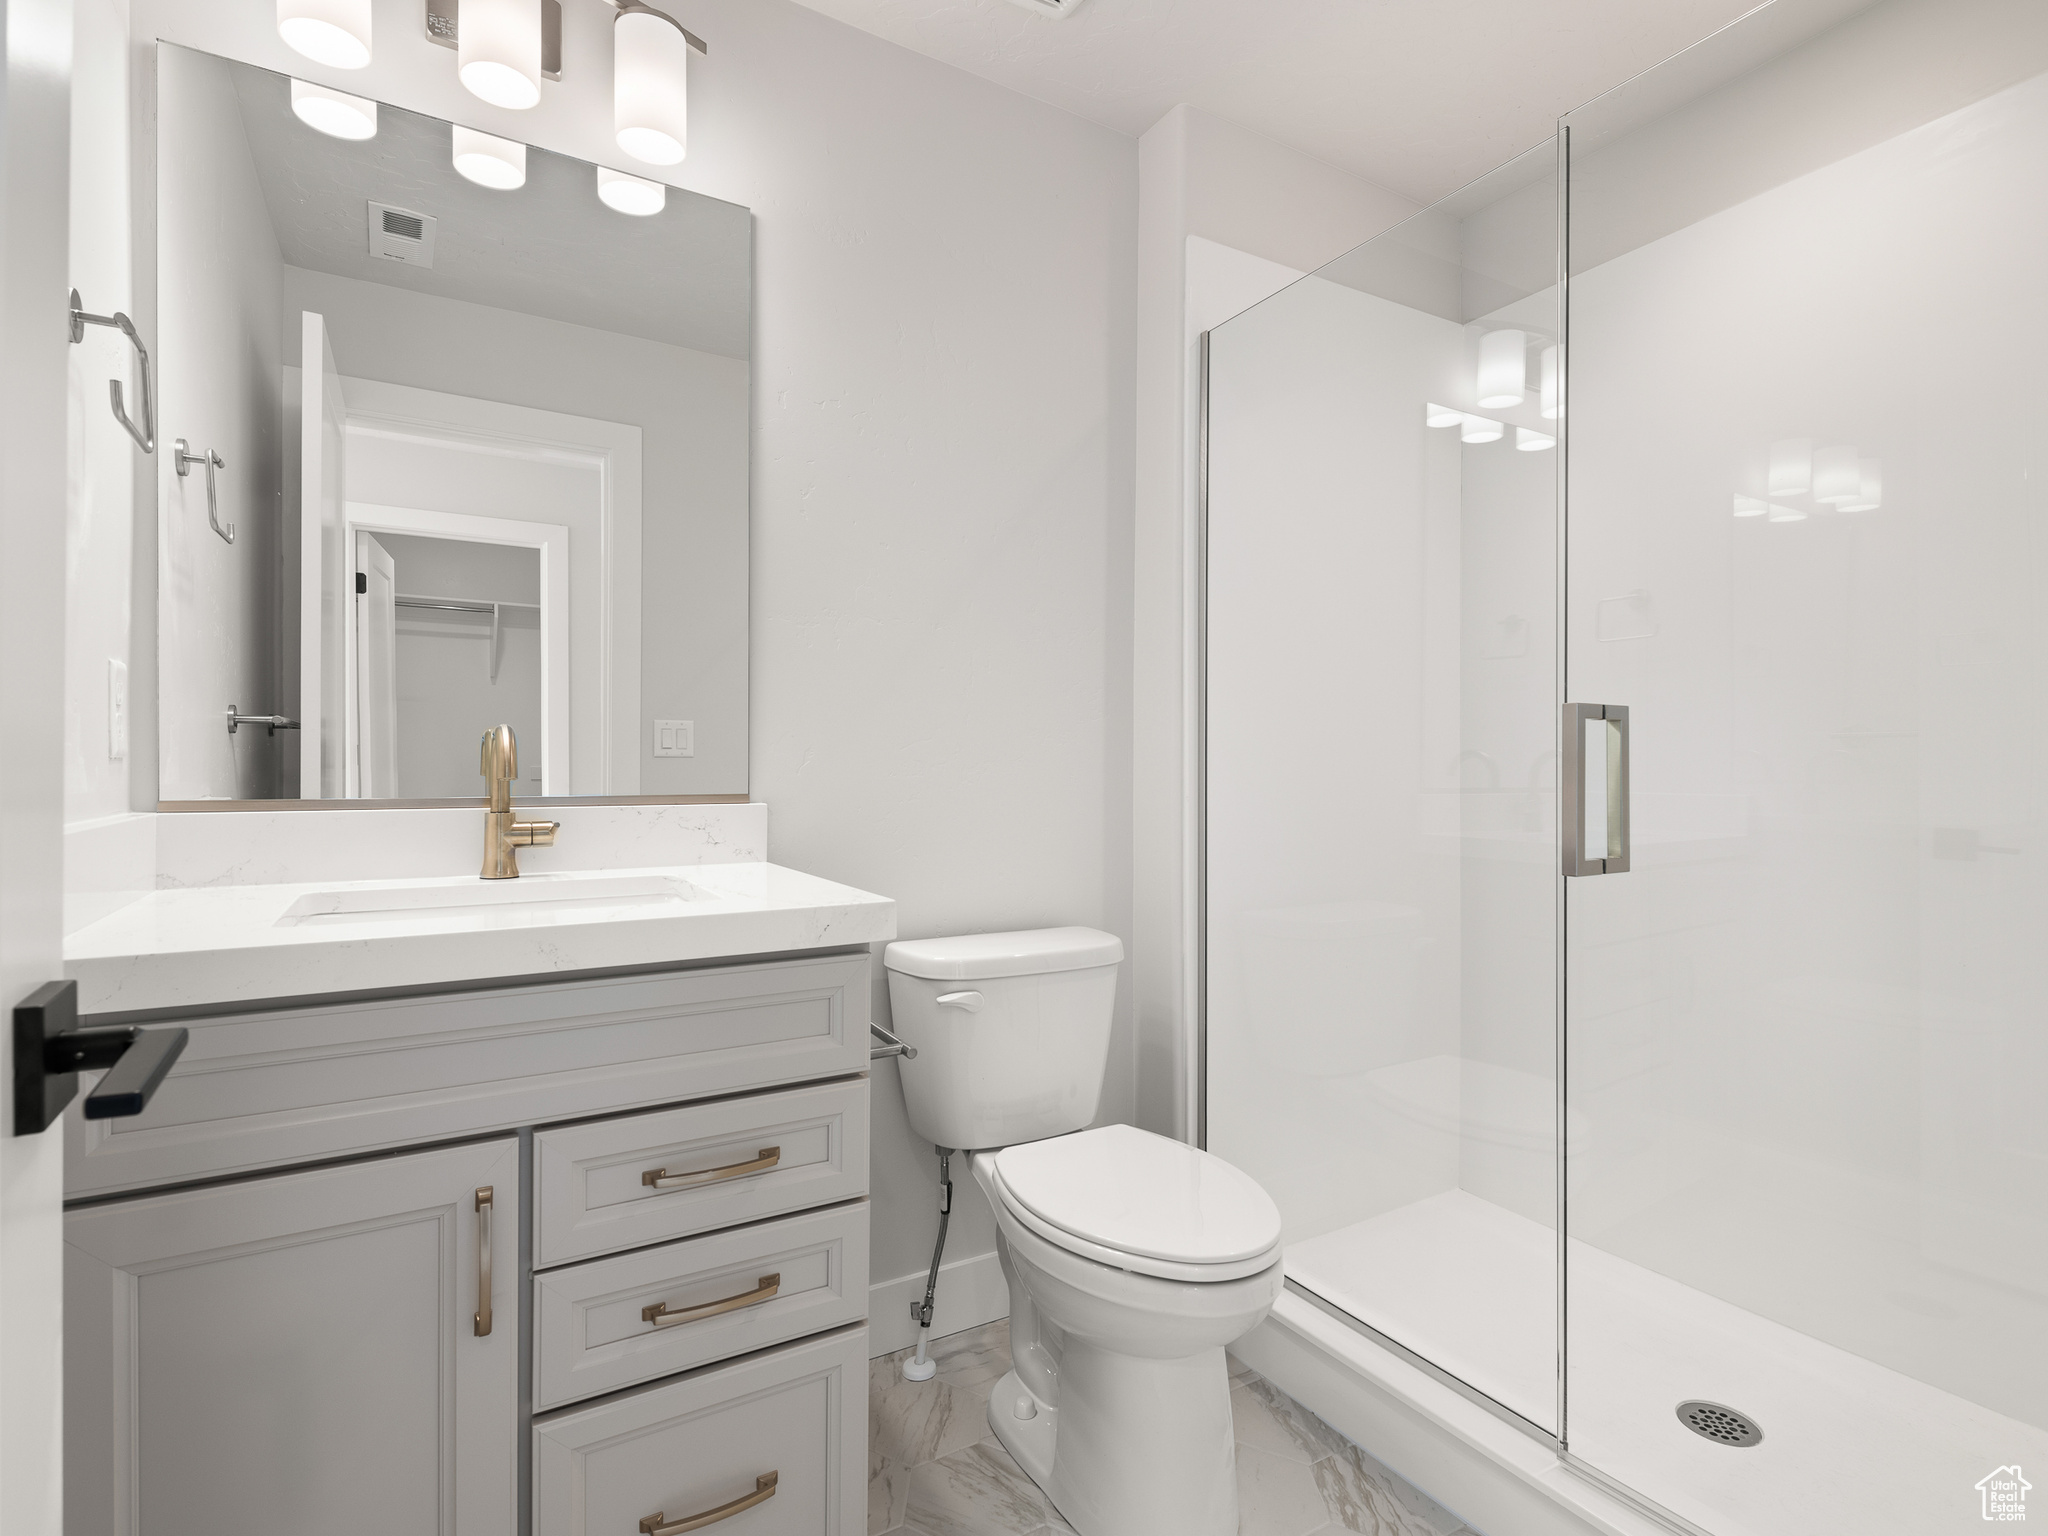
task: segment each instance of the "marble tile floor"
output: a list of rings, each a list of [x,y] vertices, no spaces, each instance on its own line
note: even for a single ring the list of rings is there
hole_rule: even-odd
[[[930,1383],[907,1383],[898,1369],[909,1350],[870,1361],[868,1536],[1072,1536],[1072,1529],[993,1436],[986,1416],[989,1393],[1010,1367],[1006,1321],[934,1341],[929,1352],[939,1371]],[[1479,1536],[1470,1527],[1234,1359],[1231,1376],[1242,1536]]]

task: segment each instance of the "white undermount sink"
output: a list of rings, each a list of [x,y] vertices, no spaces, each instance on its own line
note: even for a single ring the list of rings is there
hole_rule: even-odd
[[[278,926],[385,923],[413,919],[493,917],[505,921],[548,921],[563,916],[596,918],[617,911],[637,911],[709,899],[708,894],[684,879],[668,875],[530,875],[507,880],[470,879],[440,883],[413,883],[309,892],[295,900],[277,920]]]

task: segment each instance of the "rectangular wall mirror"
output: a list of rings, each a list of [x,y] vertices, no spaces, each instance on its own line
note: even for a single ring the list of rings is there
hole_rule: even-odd
[[[517,732],[520,798],[743,796],[748,782],[748,486],[751,215],[743,208],[391,107],[322,92],[266,70],[163,43],[158,49],[159,681],[160,803],[476,799],[480,735],[502,721]]]

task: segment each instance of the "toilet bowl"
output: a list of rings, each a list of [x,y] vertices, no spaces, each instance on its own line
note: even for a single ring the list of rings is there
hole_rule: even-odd
[[[938,1146],[972,1150],[969,1167],[997,1215],[999,1257],[1010,1295],[1013,1368],[990,1394],[992,1431],[1081,1536],[1235,1536],[1238,1517],[1226,1347],[1262,1321],[1282,1288],[1279,1210],[1252,1178],[1211,1154],[1124,1124],[1084,1129],[1097,1110],[1121,943],[1092,929],[1065,929],[893,943],[887,951],[894,1031],[919,1052],[901,1068],[911,1126]]]

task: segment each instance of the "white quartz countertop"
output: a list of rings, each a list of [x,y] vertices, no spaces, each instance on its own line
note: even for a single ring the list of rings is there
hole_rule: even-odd
[[[894,901],[762,861],[523,874],[517,881],[429,878],[223,885],[152,891],[75,932],[65,941],[66,975],[78,981],[82,1013],[121,1013],[720,958],[870,943],[895,937]]]

